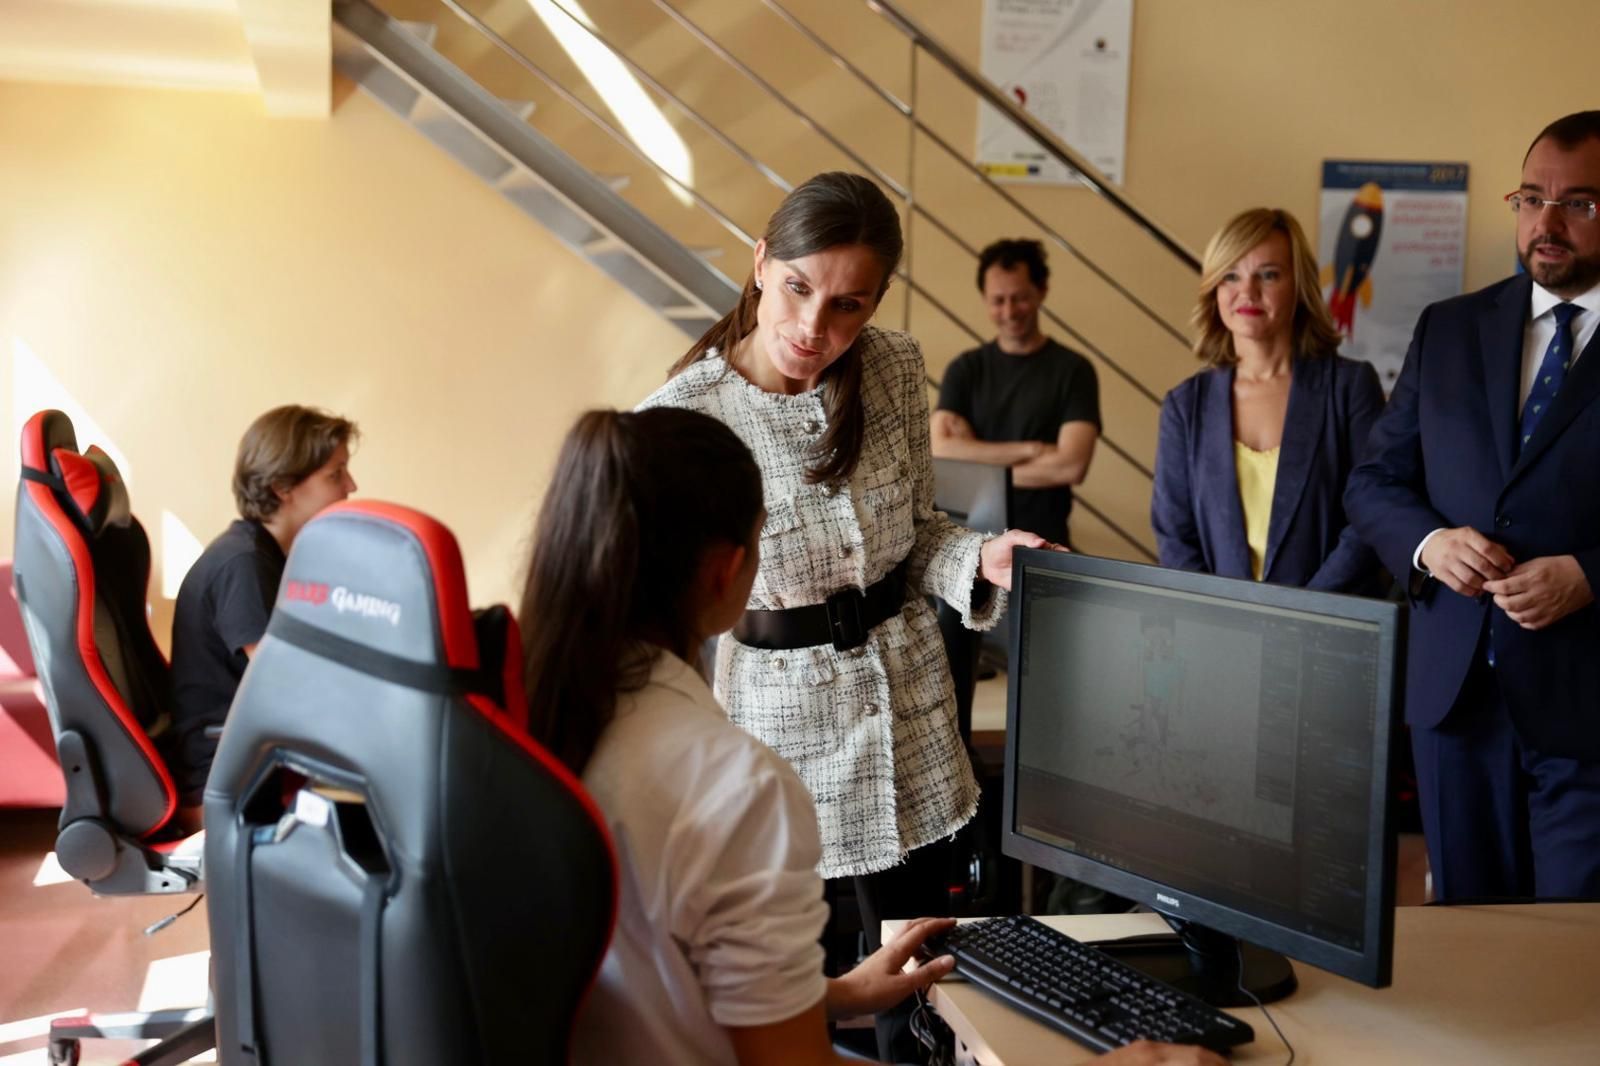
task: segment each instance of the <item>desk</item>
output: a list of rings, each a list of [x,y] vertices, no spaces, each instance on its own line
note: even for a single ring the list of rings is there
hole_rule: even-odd
[[[1268,1008],[1297,1051],[1296,1066],[1323,1064],[1492,1066],[1600,1063],[1600,903],[1463,908],[1413,907],[1397,908],[1393,985],[1374,990],[1295,961],[1299,990]],[[967,1057],[956,1060],[990,1066],[1087,1063],[1094,1053],[958,979],[941,982],[931,990],[929,1000],[953,1030]],[[1168,930],[1157,914],[1052,916],[1040,919],[1082,940],[1102,939]],[[1231,1010],[1254,1028],[1256,1040],[1234,1051],[1233,1063],[1283,1063],[1287,1051],[1258,1008]],[[904,923],[884,922],[885,940]]]

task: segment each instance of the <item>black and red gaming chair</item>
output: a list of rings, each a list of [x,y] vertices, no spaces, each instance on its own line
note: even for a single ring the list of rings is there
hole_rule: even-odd
[[[183,836],[172,824],[178,795],[163,753],[169,733],[170,688],[167,664],[147,627],[146,602],[151,557],[145,531],[131,514],[126,488],[111,458],[97,447],[80,454],[70,419],[58,410],[36,413],[23,427],[16,513],[14,586],[46,704],[66,787],[56,846],[57,861],[67,873],[101,895],[192,893],[202,890],[200,838]],[[210,1019],[203,1010],[65,1017],[52,1023],[50,1053],[53,1062],[76,1062],[78,1038],[177,1038],[138,1057],[137,1062],[179,1062],[210,1046]]]
[[[280,1066],[321,1063],[433,1066],[443,1063],[564,1063],[572,1021],[607,949],[616,914],[616,869],[605,824],[577,780],[524,732],[519,633],[504,608],[473,618],[458,547],[449,531],[426,515],[393,505],[353,500],[328,509],[302,528],[293,545],[272,618],[235,697],[205,792],[206,856],[220,1063]]]

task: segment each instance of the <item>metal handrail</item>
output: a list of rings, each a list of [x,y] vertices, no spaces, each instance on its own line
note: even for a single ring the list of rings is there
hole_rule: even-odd
[[[634,263],[682,298],[683,305],[674,307],[648,300],[668,314],[698,309],[714,318],[735,299],[740,288],[701,256],[697,256],[590,172],[564,153],[465,72],[443,60],[425,40],[365,0],[337,0],[333,5],[336,62],[347,34],[386,71],[379,84],[398,79],[412,94],[403,104],[392,90],[376,89],[357,71],[352,75],[394,112],[416,123],[413,108],[419,95],[426,97],[463,129],[470,128],[493,149],[506,174],[525,172],[537,175],[539,185],[594,233],[627,243]],[[490,180],[487,170],[468,162],[468,166]]]
[[[478,16],[465,8],[456,0],[437,0],[475,29],[515,62],[538,78],[550,89],[592,123],[600,128],[637,158],[652,168],[661,178],[680,190],[698,206],[709,214],[730,233],[752,249],[758,241],[719,207],[654,160],[625,133],[617,128],[563,85],[560,80],[540,66],[514,46]]]
[[[932,224],[939,232],[976,259],[980,253],[938,217],[914,201],[909,190],[861,156],[671,4],[668,0],[651,0],[697,40],[852,161],[906,201],[911,212]],[[1116,289],[1142,309],[1187,347],[1188,339],[1169,326],[1159,316],[1101,270],[974,166],[972,171],[986,182]],[[1053,312],[1049,317],[1149,400],[1159,406],[1160,400],[1150,389]],[[903,271],[896,274],[905,279],[914,293],[927,300],[977,340],[983,339]],[[1113,440],[1102,434],[1102,442],[1147,478],[1153,480],[1153,471]],[[830,55],[861,79],[867,77],[815,35],[809,35]],[[954,149],[930,131],[925,132],[952,154]],[[909,111],[905,113],[921,129],[927,130]],[[762,0],[770,7],[780,10],[773,0]],[[669,99],[680,102],[674,94],[666,93]],[[791,24],[797,20],[784,12]]]
[[[1129,302],[1161,329],[1188,348],[1189,338],[1113,277],[933,129],[916,116],[914,109],[880,87],[875,81],[802,23],[777,0],[760,0],[763,4],[804,35],[836,64],[899,111],[915,128],[1049,238],[1081,263],[1101,281]],[[1067,331],[1134,389],[1159,406],[1160,398],[1123,366],[1047,309],[1046,314]],[[933,216],[919,211],[976,258],[979,252],[955,236]]]
[[[786,194],[794,188],[793,184],[734,140],[680,96],[669,89],[592,25],[572,12],[562,0],[547,1],[574,25],[587,34],[652,89],[668,99],[705,133]]]
[[[665,169],[621,131],[570,90],[557,77],[539,65],[458,0],[439,0],[444,6],[669,183],[680,190],[745,245],[753,247],[757,239],[701,193]],[[864,158],[664,0],[652,0],[703,45],[722,58],[810,129],[905,201],[910,209],[975,258],[979,253],[935,215],[914,202],[910,190]],[[794,186],[661,83],[593,27],[570,11],[560,0],[551,0],[551,4],[720,144],[775,187],[786,193]],[[964,320],[902,269],[896,271],[896,278],[976,343],[985,339]],[[1053,321],[1146,396],[1155,400],[1155,395],[1053,312],[1047,312]],[[1079,503],[1137,552],[1153,559],[1149,549],[1098,508],[1080,497]],[[954,154],[954,149],[916,119],[902,102],[878,87],[879,94],[946,150]],[[1152,478],[1154,472],[1104,434],[1100,441],[1145,477]],[[807,37],[859,78],[876,85],[812,33],[805,31]],[[1040,220],[1036,223],[1097,274],[1100,270]],[[1162,325],[1166,324],[1107,275],[1105,280],[1144,309]],[[1032,216],[1019,202],[1013,204],[1026,215]],[[1003,196],[1012,199],[1003,189],[993,186]],[[988,176],[973,168],[986,182]]]
[[[1091,163],[1016,104],[983,76],[954,55],[891,0],[865,0],[869,8],[877,12],[983,100],[1000,111],[1060,162],[1074,169],[1083,183],[1094,190],[1181,261],[1198,273],[1201,261],[1184,243],[1140,209]]]

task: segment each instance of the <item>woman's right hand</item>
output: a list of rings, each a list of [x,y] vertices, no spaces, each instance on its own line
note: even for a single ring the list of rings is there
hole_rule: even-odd
[[[829,1018],[838,1019],[877,1013],[895,1006],[914,992],[923,990],[952,971],[956,960],[948,954],[927,960],[907,971],[906,966],[930,937],[946,933],[956,924],[952,918],[922,918],[909,923],[892,939],[846,974],[829,981],[826,1002]]]
[[[1227,1061],[1221,1056],[1207,1049],[1193,1045],[1178,1045],[1139,1040],[1104,1055],[1093,1061],[1099,1066],[1227,1066]]]
[[[981,545],[979,575],[983,580],[1007,591],[1011,590],[1012,552],[1018,547],[1066,550],[1062,546],[1049,542],[1037,534],[1023,530],[1013,529],[991,538]]]

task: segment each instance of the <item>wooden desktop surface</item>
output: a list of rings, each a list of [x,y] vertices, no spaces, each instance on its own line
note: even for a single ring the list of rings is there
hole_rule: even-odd
[[[1296,1066],[1323,1064],[1490,1066],[1600,1064],[1600,904],[1548,904],[1522,906],[1397,908],[1392,986],[1374,990],[1295,961],[1299,990],[1268,1008],[1296,1050]],[[967,1048],[968,1060],[986,1066],[1059,1066],[1090,1061],[1094,1053],[956,978],[934,986],[929,999]],[[1157,914],[1050,916],[1040,919],[1085,941],[1167,930]],[[1230,1010],[1253,1027],[1257,1039],[1234,1052],[1233,1062],[1282,1064],[1288,1052],[1259,1008]],[[885,940],[903,923],[884,922]]]

